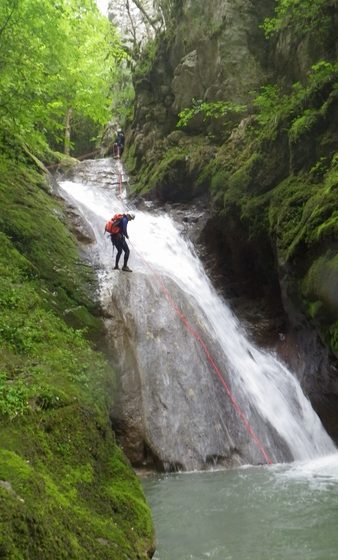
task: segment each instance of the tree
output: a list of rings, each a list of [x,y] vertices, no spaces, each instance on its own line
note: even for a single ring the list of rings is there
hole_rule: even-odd
[[[331,18],[329,10],[337,5],[336,0],[278,0],[276,6],[274,18],[269,18],[265,19],[263,27],[267,36],[272,35],[290,24],[300,36],[315,30],[321,32],[326,29],[329,24]]]
[[[88,119],[97,125],[103,125],[110,119],[111,90],[116,68],[124,55],[116,31],[106,18],[99,13],[94,0],[60,0],[52,2],[48,0],[2,0],[0,7],[0,117],[1,121],[0,146],[6,150],[12,150],[24,142],[38,153],[46,152],[47,138],[55,146],[64,135],[66,151],[69,147],[71,126],[76,120]]]

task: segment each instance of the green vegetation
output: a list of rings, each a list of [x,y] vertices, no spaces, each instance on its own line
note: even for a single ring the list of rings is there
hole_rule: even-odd
[[[336,293],[338,273],[335,244],[338,232],[337,187],[338,182],[337,163],[337,144],[334,129],[335,116],[338,108],[338,86],[337,63],[321,60],[309,72],[307,83],[296,83],[288,90],[271,84],[261,89],[254,101],[255,113],[242,133],[241,151],[234,151],[230,142],[222,146],[207,167],[212,198],[220,209],[226,220],[235,213],[239,218],[249,238],[256,246],[258,260],[271,259],[266,255],[260,254],[261,247],[268,248],[261,240],[268,240],[279,270],[293,270],[288,280],[291,297],[308,318],[315,323],[322,336],[333,352],[337,353],[337,332],[338,304]],[[267,279],[270,273],[266,270]]]
[[[133,75],[135,80],[140,80],[150,72],[155,59],[156,59],[158,48],[158,42],[155,38],[147,42],[139,56]]]
[[[123,560],[127,558],[147,558],[146,551],[150,545],[152,530],[149,512],[140,485],[123,458],[122,454],[114,444],[109,426],[100,421],[94,414],[75,403],[45,412],[33,428],[32,421],[13,421],[7,427],[3,439],[4,444],[0,451],[0,500],[2,516],[0,531],[0,553],[2,558],[33,558],[38,560],[59,558]]]
[[[2,123],[0,135],[0,147],[2,152],[6,151],[11,153],[13,146],[27,144],[35,153],[45,157],[50,147],[64,147],[67,152],[71,146],[71,132],[78,140],[88,132],[97,135],[101,127],[110,120],[111,88],[117,78],[117,69],[124,55],[114,28],[99,12],[93,0],[61,0],[55,3],[48,0],[2,0],[0,7],[0,118]]]
[[[203,192],[205,188],[205,182],[203,170],[208,160],[212,157],[213,149],[205,143],[205,138],[201,137],[186,137],[179,131],[173,133],[167,140],[158,144],[156,152],[150,160],[143,166],[142,173],[139,174],[139,180],[134,182],[132,188],[135,193],[140,193],[145,194],[153,191],[159,199],[166,200],[175,200],[186,201]],[[129,150],[129,168],[132,169],[132,159],[133,153]],[[161,153],[163,154],[162,158],[157,157]],[[168,144],[174,144],[168,147]]]
[[[295,141],[302,133],[311,129],[321,115],[324,116],[328,105],[338,90],[338,63],[333,63],[325,60],[321,60],[312,66],[309,72],[306,84],[296,82],[288,89],[283,89],[276,84],[269,84],[261,88],[259,92],[255,94],[253,105],[255,109],[255,123],[253,127],[256,136],[272,137],[285,121],[291,121],[290,134],[291,140]],[[326,89],[331,96],[327,94]]]
[[[282,30],[286,27],[290,27],[302,36],[313,32],[322,33],[328,30],[330,22],[330,3],[326,0],[278,0],[274,18],[266,18],[263,27],[267,37],[273,35]]]
[[[50,559],[59,558],[85,559],[90,558],[105,559],[146,558],[146,552],[152,545],[152,531],[151,518],[140,485],[115,444],[108,417],[108,410],[114,390],[114,373],[104,358],[88,341],[88,337],[97,340],[102,334],[102,324],[94,315],[93,293],[95,283],[92,271],[79,260],[75,241],[66,228],[66,220],[61,206],[47,193],[41,173],[24,164],[15,165],[3,162],[1,167],[0,196],[0,488],[1,517],[0,532],[0,555],[4,558]]]
[[[208,120],[228,118],[238,113],[242,113],[246,110],[246,106],[227,101],[205,102],[207,101],[193,99],[192,106],[183,110],[179,114],[179,120],[176,127],[186,127],[192,119],[198,115],[202,115],[204,123]]]
[[[119,70],[125,57],[113,26],[98,13],[94,0],[3,0],[0,8],[0,304],[0,557],[8,560],[103,559],[119,560],[147,558],[154,541],[151,517],[140,484],[115,442],[109,418],[114,396],[114,370],[100,350],[104,330],[96,300],[96,279],[91,268],[81,260],[75,237],[69,233],[63,205],[52,195],[44,163],[61,162],[66,168],[76,162],[67,152],[80,153],[94,145],[101,128],[111,119],[111,87],[120,80]],[[116,110],[129,96],[121,93],[115,104]]]

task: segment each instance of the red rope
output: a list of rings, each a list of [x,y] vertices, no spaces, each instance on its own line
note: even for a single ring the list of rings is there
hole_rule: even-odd
[[[119,191],[119,195],[121,199],[122,191],[122,182],[121,169],[119,169],[118,176]]]
[[[208,348],[205,342],[197,331],[192,326],[187,318],[177,306],[162,279],[154,270],[146,260],[137,252],[142,260],[151,271],[157,280],[167,300],[187,330],[197,340],[204,352],[210,365],[216,374],[224,388],[234,409],[238,415],[243,425],[264,458],[267,464],[272,464],[273,462],[267,451],[265,449],[263,444],[253,429],[245,415],[241,409],[239,404],[223,377],[221,372],[215,361],[210,353]]]

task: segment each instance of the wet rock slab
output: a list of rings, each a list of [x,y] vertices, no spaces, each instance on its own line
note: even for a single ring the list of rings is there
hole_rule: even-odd
[[[108,344],[114,348],[119,367],[117,399],[111,409],[113,426],[127,455],[135,466],[152,465],[160,469],[169,470],[181,469],[186,470],[201,469],[217,465],[230,466],[245,462],[260,463],[262,459],[255,445],[243,427],[224,389],[211,368],[202,345],[191,333],[192,327],[198,333],[202,333],[203,341],[227,379],[228,365],[217,341],[211,333],[205,333],[205,315],[197,311],[193,299],[189,297],[169,278],[163,278],[163,284],[170,295],[171,303],[167,299],[157,279],[141,273],[126,274],[120,271],[110,276],[103,298],[106,320]],[[248,418],[260,429],[268,430],[254,412],[247,407]],[[184,324],[187,318],[190,326]]]

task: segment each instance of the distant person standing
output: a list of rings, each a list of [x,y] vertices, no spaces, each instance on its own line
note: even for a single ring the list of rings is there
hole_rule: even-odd
[[[117,147],[117,157],[121,157],[123,153],[124,149],[125,141],[125,136],[123,131],[121,130],[123,129],[118,129],[115,143]]]

